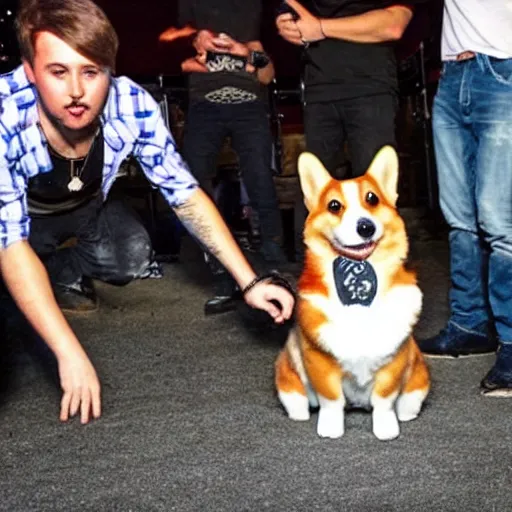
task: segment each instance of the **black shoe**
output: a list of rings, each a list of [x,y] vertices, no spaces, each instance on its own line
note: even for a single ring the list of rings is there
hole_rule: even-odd
[[[204,309],[205,315],[214,315],[223,313],[235,310],[240,299],[236,294],[226,296],[215,296],[209,299],[205,302]]]
[[[497,341],[493,336],[484,334],[486,327],[480,328],[481,326],[474,330],[466,330],[451,322],[449,322],[446,327],[438,335],[422,340],[418,340],[418,345],[421,351],[428,355],[442,357],[455,357],[486,354],[495,352],[498,346]]]
[[[57,302],[62,311],[72,313],[92,312],[97,310],[99,306],[99,302],[93,286],[92,280],[84,278],[79,281],[70,285],[56,284],[54,287],[54,293]]]
[[[204,308],[205,315],[213,315],[227,312],[235,310],[237,306],[237,302],[240,298],[237,288],[236,283],[229,273],[222,267],[215,268],[211,264],[210,268],[213,268],[214,272],[213,271],[214,296],[206,301]]]
[[[495,364],[481,382],[481,386],[482,394],[486,396],[499,397],[512,397],[512,344],[501,344],[497,354],[497,356]]]

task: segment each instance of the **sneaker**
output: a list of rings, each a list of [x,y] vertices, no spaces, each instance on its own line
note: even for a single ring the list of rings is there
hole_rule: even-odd
[[[83,278],[81,280],[68,285],[58,284],[54,285],[54,292],[57,303],[63,312],[74,313],[79,313],[92,312],[97,310],[99,306],[99,302],[91,279]]]
[[[497,356],[495,364],[481,382],[481,390],[483,395],[494,397],[512,397],[512,344],[501,344],[497,354]]]
[[[432,337],[422,340],[418,340],[418,345],[421,351],[427,355],[442,357],[455,357],[486,354],[495,352],[498,346],[496,338],[483,333],[487,330],[487,326],[479,326],[474,330],[467,330],[458,326],[452,322],[448,322],[447,326],[438,334]]]

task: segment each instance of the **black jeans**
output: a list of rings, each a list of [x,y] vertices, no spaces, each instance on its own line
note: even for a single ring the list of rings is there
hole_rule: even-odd
[[[192,103],[189,108],[184,132],[183,155],[201,186],[213,199],[212,180],[217,168],[217,158],[226,137],[230,136],[233,149],[237,153],[242,177],[252,205],[259,215],[262,245],[261,252],[265,259],[270,261],[284,258],[281,251],[282,231],[281,217],[271,167],[272,138],[265,105],[259,101],[236,104],[220,104],[205,101]]]
[[[396,146],[395,127],[395,121],[398,105],[397,97],[392,94],[385,94],[326,103],[312,103],[305,106],[304,117],[306,144],[307,150],[318,156],[328,170],[333,173],[340,164],[339,158],[342,154],[343,144],[347,140],[353,178],[364,174],[376,153],[384,145]]]
[[[336,172],[344,162],[343,149],[344,143],[348,142],[349,157],[352,177],[358,177],[365,173],[378,150],[385,145],[396,146],[395,127],[395,119],[398,107],[398,101],[395,95],[391,93],[326,103],[310,103],[305,106],[304,117],[306,149],[317,156],[329,172],[339,178],[346,178],[350,176],[337,176]],[[298,260],[303,258],[302,233],[307,212],[302,200],[296,204],[294,217],[295,229],[295,245]]]
[[[138,277],[147,267],[150,261],[151,253],[150,237],[134,211],[124,203],[121,198],[109,198],[104,204],[101,197],[97,197],[73,211],[51,216],[32,217],[29,243],[44,263],[53,284],[62,285],[69,285],[79,282],[83,276],[118,285],[123,285]],[[75,238],[70,247],[60,248],[58,247],[70,238]]]

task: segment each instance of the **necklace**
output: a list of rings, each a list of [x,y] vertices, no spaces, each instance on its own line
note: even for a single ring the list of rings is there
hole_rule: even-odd
[[[81,177],[87,165],[88,160],[90,155],[93,151],[96,142],[99,129],[96,132],[96,133],[89,149],[83,161],[83,165],[81,167],[77,164],[81,159],[70,159],[70,180],[67,185],[68,190],[71,192],[78,192],[83,189],[84,183],[81,178]]]
[[[94,149],[100,129],[99,127],[96,131],[90,147],[85,157],[79,158],[67,158],[59,154],[48,142],[48,148],[50,152],[61,160],[68,161],[70,166],[69,175],[69,180],[67,187],[70,192],[77,192],[81,191],[85,184],[81,178],[86,167],[90,156]],[[44,131],[40,128],[43,134],[44,136]]]

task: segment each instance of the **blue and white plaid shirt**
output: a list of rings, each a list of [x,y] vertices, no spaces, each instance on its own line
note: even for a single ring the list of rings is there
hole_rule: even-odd
[[[159,107],[149,93],[126,77],[112,78],[108,98],[101,117],[104,140],[103,197],[106,198],[122,162],[131,154],[137,159],[150,182],[159,189],[170,206],[178,206],[186,201],[199,186],[178,152],[173,138],[166,126]],[[28,238],[30,226],[26,193],[28,180],[37,174],[52,171],[52,164],[48,151],[47,142],[38,126],[39,119],[36,104],[37,93],[21,66],[6,75],[0,75],[0,251],[16,241]]]

